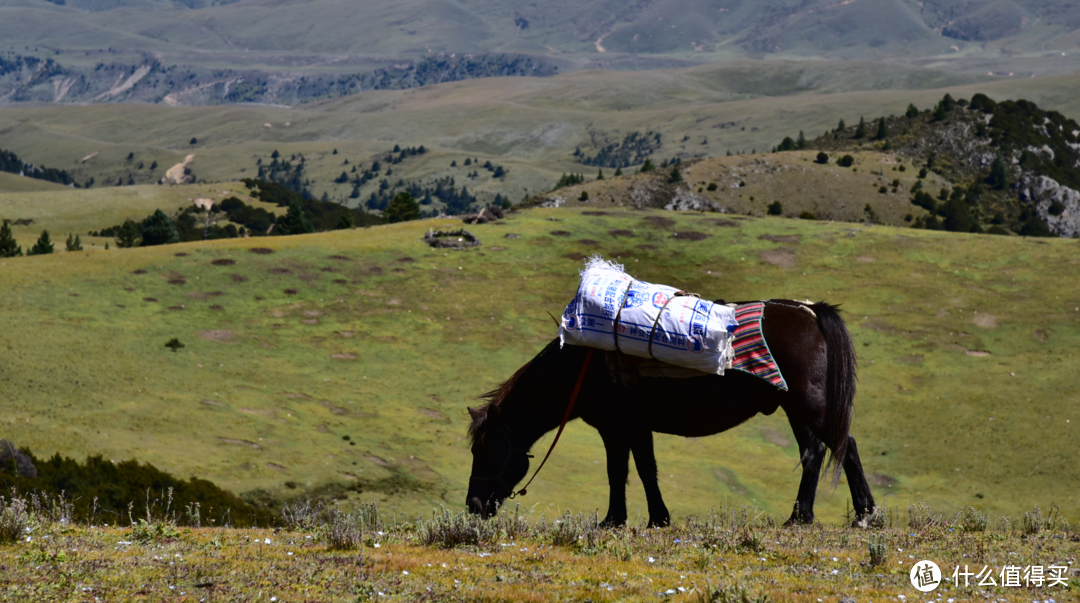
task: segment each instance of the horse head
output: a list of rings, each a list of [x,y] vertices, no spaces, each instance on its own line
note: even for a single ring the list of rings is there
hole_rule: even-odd
[[[530,457],[527,448],[519,445],[509,427],[503,420],[498,406],[489,404],[479,409],[468,408],[474,422],[471,429],[473,461],[466,502],[469,512],[488,518],[495,514],[506,498],[514,498],[514,486],[524,478],[528,471]]]

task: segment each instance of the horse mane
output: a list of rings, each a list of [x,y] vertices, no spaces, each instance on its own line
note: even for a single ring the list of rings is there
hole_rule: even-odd
[[[488,423],[487,418],[492,409],[497,409],[510,394],[521,377],[535,362],[547,354],[554,346],[557,350],[560,343],[560,339],[555,339],[550,343],[535,357],[523,365],[508,379],[494,389],[479,397],[487,401],[472,411],[473,417],[468,429],[468,435],[471,443],[483,440]]]

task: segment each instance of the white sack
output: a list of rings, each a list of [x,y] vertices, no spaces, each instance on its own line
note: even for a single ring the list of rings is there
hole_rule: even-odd
[[[687,296],[673,297],[679,289],[635,280],[624,272],[623,266],[595,257],[588,261],[576,296],[564,312],[559,331],[561,343],[616,351],[615,323],[618,315],[617,347],[621,352],[635,356],[650,358],[649,340],[652,333],[651,357],[664,362],[722,376],[734,357],[731,342],[736,324],[734,309],[694,297]]]

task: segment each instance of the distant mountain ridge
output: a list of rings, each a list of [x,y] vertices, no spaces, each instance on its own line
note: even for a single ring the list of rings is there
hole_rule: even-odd
[[[339,0],[0,0],[0,60],[19,65],[0,68],[0,102],[149,102],[191,104],[250,102],[293,104],[366,89],[355,82],[389,75],[393,86],[417,86],[445,80],[399,75],[398,70],[420,71],[426,60],[462,61],[464,57],[499,68],[458,69],[457,78],[511,75],[543,75],[583,68],[634,69],[680,66],[750,57],[853,59],[919,63],[929,60],[968,73],[1058,73],[1075,71],[1071,56],[1080,38],[1080,4],[1065,1],[1003,0],[810,0],[792,4],[738,0],[662,0],[520,3],[503,0],[409,0],[350,3]],[[174,72],[183,78],[147,87],[145,68]]]

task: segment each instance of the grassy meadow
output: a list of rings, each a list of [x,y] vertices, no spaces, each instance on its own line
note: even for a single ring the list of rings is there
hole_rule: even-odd
[[[632,210],[612,205],[598,209],[536,209],[512,213],[506,221],[469,227],[485,245],[463,253],[430,249],[419,240],[427,229],[458,228],[460,221],[430,220],[304,236],[211,241],[149,248],[99,250],[0,260],[5,293],[0,298],[0,386],[7,404],[0,435],[43,456],[137,458],[180,476],[196,475],[256,501],[285,500],[307,494],[378,503],[396,513],[428,513],[434,506],[462,507],[469,469],[465,406],[502,381],[556,335],[552,321],[573,294],[582,257],[595,252],[624,262],[635,277],[727,299],[805,298],[841,303],[860,354],[860,386],[853,429],[878,503],[899,510],[921,500],[946,510],[971,505],[990,515],[1017,515],[1033,506],[1056,507],[1072,522],[1078,521],[1077,463],[1080,396],[1072,373],[1080,312],[1080,288],[1068,275],[1077,263],[1077,242],[920,231],[880,226],[725,215]],[[780,517],[788,514],[798,484],[798,451],[781,411],[718,436],[696,439],[656,436],[660,483],[676,523],[715,505],[749,505]],[[595,431],[573,423],[524,503],[535,513],[590,512],[607,504],[603,446]],[[842,524],[848,494],[823,486],[817,515],[825,524]],[[629,514],[644,513],[644,495],[632,473]],[[175,353],[162,346],[174,336],[186,346]]]
[[[24,515],[19,542],[0,543],[0,599],[66,601],[106,600],[355,601],[675,601],[695,603],[790,601],[802,603],[843,600],[884,601],[924,600],[909,581],[909,570],[922,558],[936,562],[942,570],[942,583],[925,599],[958,602],[997,600],[1080,601],[1076,563],[1079,537],[1057,518],[1030,513],[1022,527],[1001,522],[988,526],[976,512],[946,523],[924,506],[912,512],[910,522],[892,518],[870,531],[824,526],[781,528],[754,509],[722,508],[663,530],[634,525],[616,529],[596,529],[596,516],[542,516],[520,509],[485,523],[443,512],[411,517],[381,515],[370,505],[363,514],[320,517],[301,508],[287,527],[271,529],[229,529],[179,526],[160,517],[129,529],[97,523],[71,525],[53,508]],[[1005,586],[995,572],[1017,565],[1063,566],[1064,585]],[[978,577],[953,585],[952,569],[977,573],[991,567],[997,587],[980,586]]]

